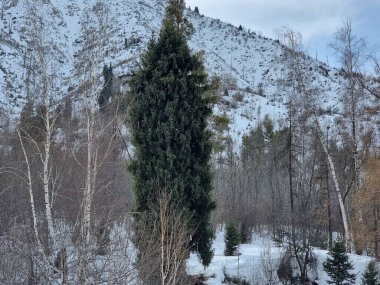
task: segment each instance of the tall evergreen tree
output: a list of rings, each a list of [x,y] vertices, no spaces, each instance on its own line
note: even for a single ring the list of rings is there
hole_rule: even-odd
[[[210,262],[213,254],[211,247],[213,233],[209,222],[210,214],[215,205],[211,198],[212,182],[209,162],[211,151],[210,132],[207,128],[207,119],[212,111],[209,93],[211,86],[208,81],[201,57],[191,53],[187,43],[187,37],[191,34],[192,28],[183,16],[185,5],[183,0],[170,0],[158,39],[152,39],[146,52],[142,57],[142,68],[136,72],[130,83],[131,98],[130,107],[130,124],[132,135],[132,140],[135,147],[135,157],[131,164],[131,169],[134,179],[134,187],[136,202],[136,211],[141,212],[148,211],[151,205],[156,205],[160,191],[169,191],[181,209],[186,209],[188,214],[191,218],[194,233],[191,239],[191,248],[198,252],[203,263],[206,267]]]
[[[343,285],[355,284],[355,275],[348,272],[353,269],[353,264],[349,260],[343,241],[337,241],[329,251],[329,255],[332,257],[328,257],[326,262],[323,263],[323,267],[329,276],[332,281],[326,281],[330,284]]]

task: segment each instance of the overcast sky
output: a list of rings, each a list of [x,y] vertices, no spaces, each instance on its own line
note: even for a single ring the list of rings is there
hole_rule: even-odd
[[[254,31],[259,31],[265,36],[272,38],[276,38],[275,30],[284,26],[290,27],[292,29],[301,33],[303,37],[303,43],[310,55],[314,57],[317,53],[319,59],[326,62],[327,56],[330,64],[337,65],[333,51],[327,47],[328,43],[332,41],[334,33],[346,19],[350,18],[352,22],[353,33],[358,36],[366,39],[369,46],[380,45],[380,0],[186,0],[186,5],[193,9],[196,5],[202,14],[228,22],[237,26],[241,25]]]

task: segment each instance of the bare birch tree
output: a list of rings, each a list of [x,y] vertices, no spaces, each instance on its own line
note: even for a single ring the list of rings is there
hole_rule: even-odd
[[[353,239],[346,206],[344,202],[344,195],[338,181],[335,166],[331,156],[328,151],[326,141],[321,130],[319,119],[317,115],[317,103],[315,97],[316,90],[309,86],[307,74],[302,66],[302,58],[304,54],[299,36],[295,36],[293,31],[285,29],[283,33],[284,41],[289,48],[286,50],[285,63],[289,70],[290,79],[293,83],[293,95],[289,94],[295,98],[291,101],[297,100],[311,116],[310,118],[314,123],[318,138],[323,148],[324,153],[328,161],[329,167],[334,183],[335,189],[338,199],[339,205],[341,212],[345,235],[346,248],[349,252],[353,247]]]
[[[110,5],[105,1],[98,0],[93,7],[86,9],[82,17],[82,27],[83,46],[76,63],[78,78],[80,78],[80,84],[77,92],[83,102],[83,106],[86,137],[85,161],[81,162],[78,160],[85,173],[85,180],[83,186],[83,196],[81,205],[80,224],[80,238],[81,240],[79,261],[80,273],[79,280],[81,284],[87,284],[87,273],[88,269],[86,263],[87,257],[91,243],[92,213],[93,200],[97,189],[99,171],[103,164],[110,155],[115,147],[113,137],[115,136],[116,128],[107,143],[103,139],[104,134],[109,127],[116,123],[116,116],[106,123],[102,122],[101,114],[98,110],[98,99],[100,95],[102,85],[101,76],[101,67],[104,62],[110,31],[111,20]]]
[[[192,233],[189,229],[189,220],[183,210],[179,209],[172,199],[171,195],[163,191],[160,195],[158,205],[152,208],[149,213],[141,213],[143,215],[143,221],[140,225],[141,228],[137,231],[138,235],[135,238],[140,249],[139,268],[140,281],[144,284],[154,284],[169,285],[184,284],[186,278],[186,274],[184,266],[185,259],[188,258],[190,241]],[[153,229],[149,229],[152,225],[151,220],[152,216],[154,219]]]
[[[99,155],[94,144],[98,133],[95,127],[97,112],[97,101],[101,88],[101,82],[99,74],[100,68],[105,56],[104,52],[107,39],[107,29],[109,29],[109,8],[105,1],[97,1],[96,5],[85,11],[83,16],[82,29],[82,34],[84,38],[84,44],[77,65],[79,67],[77,71],[81,79],[81,86],[82,94],[80,94],[84,102],[85,120],[86,122],[87,160],[84,166],[86,174],[85,184],[83,194],[81,230],[81,239],[88,245],[90,241],[91,208],[93,196],[95,192],[96,178],[98,167],[98,163]]]
[[[346,104],[348,108],[350,116],[351,126],[352,153],[353,161],[353,183],[356,193],[359,189],[359,168],[360,164],[358,154],[358,136],[357,132],[358,126],[358,118],[357,114],[359,111],[359,104],[360,98],[364,96],[363,88],[358,84],[359,78],[363,76],[360,70],[364,63],[364,54],[366,46],[364,39],[356,37],[353,32],[351,20],[347,19],[343,24],[336,32],[334,41],[330,43],[330,47],[336,51],[346,79],[343,97],[348,96],[347,100],[343,100]],[[350,190],[349,187],[344,195],[346,196]]]
[[[50,189],[50,174],[51,152],[52,138],[54,127],[54,121],[51,116],[52,108],[51,103],[52,99],[53,69],[52,64],[56,64],[52,60],[52,48],[51,43],[47,40],[48,34],[44,20],[44,16],[41,10],[38,9],[38,3],[27,2],[27,5],[30,12],[28,22],[30,23],[28,33],[29,40],[28,44],[29,48],[33,50],[33,59],[35,63],[39,68],[38,72],[39,76],[34,79],[39,83],[37,87],[41,93],[42,101],[44,108],[42,116],[44,141],[42,147],[32,138],[30,134],[24,133],[24,134],[36,147],[43,166],[41,177],[43,181],[44,200],[46,217],[48,228],[48,233],[50,242],[53,249],[56,249],[56,240],[52,212],[52,205],[51,201],[52,197],[52,189]]]
[[[33,88],[33,93],[40,95],[28,100],[35,100],[39,103],[37,116],[42,124],[33,127],[40,133],[40,137],[36,137],[30,130],[25,129],[21,126],[18,128],[17,133],[27,168],[28,177],[27,181],[33,220],[33,226],[36,238],[37,246],[41,252],[41,240],[38,234],[38,222],[47,222],[47,235],[48,239],[44,248],[46,251],[46,257],[42,259],[46,262],[47,275],[50,280],[54,279],[52,270],[55,257],[59,250],[57,243],[53,214],[53,201],[56,194],[56,189],[52,170],[53,166],[52,155],[52,147],[54,140],[54,134],[56,121],[58,116],[54,105],[54,101],[60,94],[55,90],[59,90],[59,82],[57,66],[59,66],[58,62],[62,60],[63,54],[53,41],[52,32],[55,28],[54,21],[48,24],[46,22],[47,17],[44,4],[39,1],[25,1],[25,5],[29,12],[26,18],[27,29],[25,33],[29,54],[30,65],[26,66],[28,73],[32,74],[34,83]],[[40,192],[40,190],[32,186],[32,168],[35,168],[33,172],[38,174],[42,183],[42,189],[44,204],[44,220],[38,221],[36,215],[36,208],[33,200],[33,195]],[[31,164],[30,157],[35,155],[40,159],[40,164]],[[30,94],[29,90],[25,90],[28,97]],[[26,142],[30,147],[25,147]],[[29,86],[29,82],[25,83]]]

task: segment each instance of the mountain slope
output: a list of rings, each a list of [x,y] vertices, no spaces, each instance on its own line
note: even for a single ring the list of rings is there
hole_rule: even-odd
[[[254,124],[254,118],[261,119],[267,113],[275,120],[284,118],[285,112],[286,92],[278,87],[287,71],[282,62],[282,57],[286,47],[276,40],[268,39],[247,30],[238,28],[219,20],[200,15],[190,10],[186,10],[186,16],[193,24],[196,31],[190,40],[190,48],[203,55],[206,67],[210,75],[216,75],[221,78],[226,89],[239,89],[245,99],[232,109],[221,104],[215,109],[219,112],[228,112],[232,119],[231,128],[240,133]],[[139,57],[152,35],[157,36],[165,10],[165,0],[122,0],[124,1],[109,1],[110,15],[110,35],[103,50],[104,64],[112,64],[115,75],[120,76],[127,74],[138,65]],[[30,41],[26,32],[31,27],[27,20],[30,13],[25,0],[12,0],[5,11],[0,28],[0,105],[11,114],[17,115],[25,102],[27,96],[36,96],[36,94],[28,95],[29,88],[26,83],[30,75],[28,69],[33,68],[28,56],[33,51],[29,49]],[[37,0],[45,25],[50,27],[49,39],[60,58],[58,66],[55,67],[60,80],[55,93],[57,97],[65,96],[68,89],[78,87],[78,81],[75,75],[75,66],[82,42],[81,23],[87,19],[82,16],[85,9],[93,9],[96,0],[67,1],[53,0]],[[344,78],[340,72],[319,61],[305,55],[303,65],[309,76],[308,81],[320,90],[319,100],[321,109],[334,115],[344,113],[342,101],[338,98],[344,83]],[[232,98],[225,98],[229,104],[233,103]],[[103,66],[98,66],[99,77]],[[325,122],[336,120],[333,116]],[[258,115],[258,109],[265,110]]]
[[[281,72],[277,60],[282,51],[283,47],[280,43],[236,28],[219,20],[201,16],[191,11],[187,11],[187,16],[194,25],[196,32],[190,40],[190,45],[194,51],[204,53],[205,63],[209,73],[221,76],[229,76],[235,79],[239,87],[255,88],[262,81],[269,93],[273,92],[270,87]],[[121,74],[128,71],[128,64],[120,65],[128,59],[137,59],[152,35],[157,35],[164,12],[165,6],[163,1],[151,1],[125,0],[110,3],[112,29],[104,62],[113,64],[116,73]],[[28,42],[25,33],[28,23],[28,8],[22,0],[13,0],[13,5],[9,6],[1,23],[1,71],[0,75],[1,85],[0,99],[3,104],[17,106],[24,87],[25,72]],[[67,73],[60,74],[66,79],[73,75],[68,72],[73,69],[73,62],[81,40],[80,29],[81,16],[84,9],[91,7],[96,2],[95,0],[69,1],[50,0],[42,4],[45,15],[46,25],[54,26],[54,34],[49,35],[66,58],[62,64],[66,66]],[[319,62],[308,59],[316,71],[316,76],[320,78],[322,70],[318,69]],[[337,88],[335,80],[329,77],[325,84]],[[126,47],[125,40],[133,42]]]

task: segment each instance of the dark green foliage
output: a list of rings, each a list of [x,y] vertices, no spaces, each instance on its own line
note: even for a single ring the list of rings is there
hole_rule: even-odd
[[[247,222],[242,222],[240,228],[240,242],[243,243],[249,243],[251,242],[252,234],[252,230],[251,226],[246,223]]]
[[[274,128],[272,120],[269,118],[268,114],[266,114],[263,121],[264,133],[265,139],[270,140],[273,136],[274,132]]]
[[[103,73],[104,83],[103,88],[98,98],[98,101],[99,107],[102,111],[104,109],[109,100],[112,96],[113,76],[113,72],[111,64],[109,67],[106,64],[103,69]]]
[[[355,284],[355,275],[348,272],[353,269],[353,264],[349,261],[348,256],[345,249],[344,242],[342,241],[337,241],[329,251],[329,254],[332,258],[328,257],[326,262],[323,263],[323,267],[329,276],[332,281],[326,281],[330,284],[343,285]]]
[[[24,106],[21,112],[20,117],[20,122],[19,126],[22,136],[28,137],[38,143],[43,142],[45,138],[45,125],[46,107],[42,105],[35,106],[32,101],[28,101]]]
[[[199,15],[200,14],[199,9],[196,5],[195,7],[194,12]]]
[[[20,114],[20,124],[19,126],[21,130],[28,133],[32,132],[32,129],[34,129],[35,125],[34,121],[35,117],[35,107],[33,101],[27,101],[25,105],[23,107]],[[33,130],[33,134],[34,132],[36,130]]]
[[[211,198],[212,180],[209,162],[211,151],[210,133],[207,129],[207,118],[211,114],[212,108],[208,94],[210,87],[201,57],[192,54],[187,44],[188,26],[182,15],[184,5],[183,1],[170,1],[158,40],[152,39],[146,52],[142,57],[142,67],[130,81],[130,105],[129,114],[132,139],[135,149],[135,156],[130,168],[133,174],[136,205],[136,212],[144,212],[157,202],[159,191],[166,191],[171,192],[171,197],[176,200],[179,207],[186,210],[191,220],[194,231],[191,241],[191,248],[198,251],[204,265],[208,265],[211,261],[213,253],[211,249],[211,243],[213,236],[209,220],[211,211],[215,206]]]
[[[213,124],[214,128],[218,133],[222,133],[227,130],[229,129],[229,125],[230,121],[229,117],[225,114],[221,115],[214,115],[213,118]]]
[[[363,274],[362,279],[362,285],[380,285],[380,275],[378,271],[375,266],[375,262],[373,261],[372,261],[368,263],[366,270]]]
[[[259,161],[263,159],[265,143],[265,138],[261,122],[256,128],[250,130],[248,134],[243,135],[242,142],[242,149],[241,153],[244,166],[246,168],[250,167],[250,164],[254,163],[258,163]]]
[[[238,247],[240,243],[240,237],[239,233],[237,229],[233,223],[229,223],[226,227],[225,238],[224,237],[225,242],[225,246],[224,255],[229,256],[237,255],[238,253]]]

